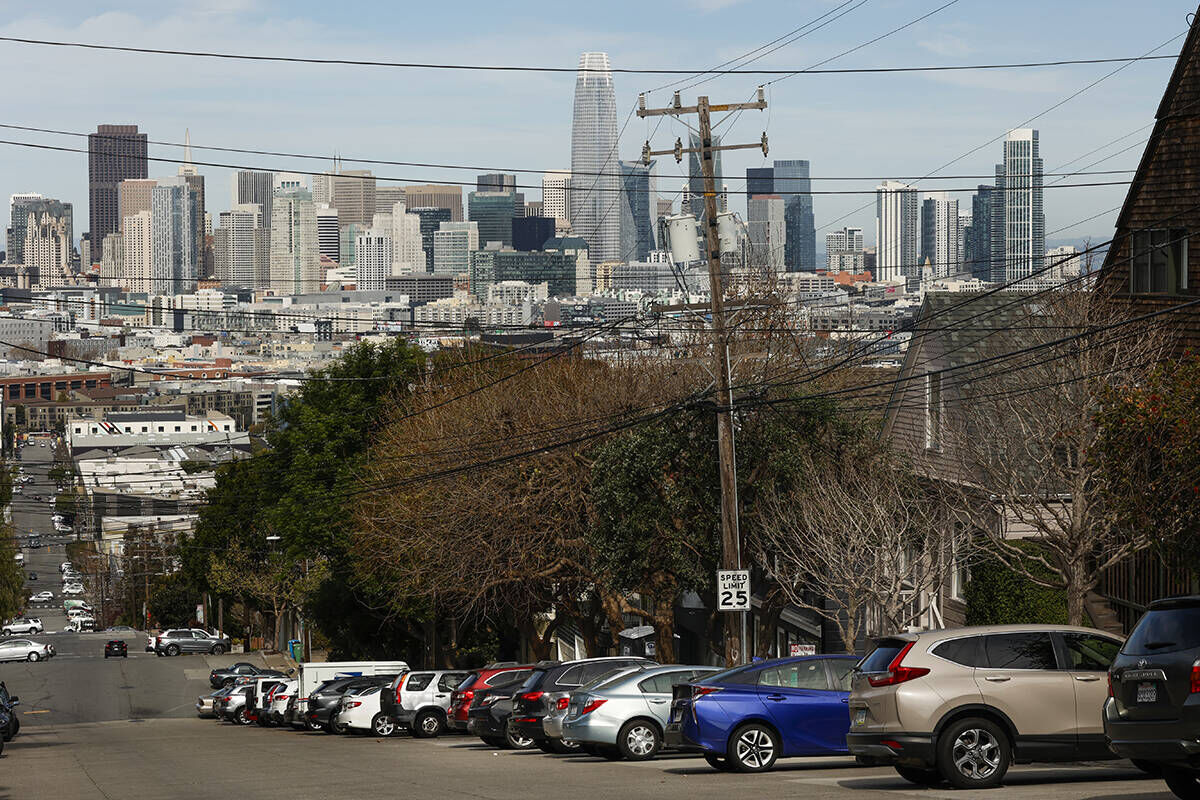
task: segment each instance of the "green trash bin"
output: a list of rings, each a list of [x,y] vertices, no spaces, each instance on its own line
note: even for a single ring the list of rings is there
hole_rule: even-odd
[[[289,640],[288,646],[290,654],[293,660],[297,662],[301,661],[302,652],[301,641],[299,640]]]

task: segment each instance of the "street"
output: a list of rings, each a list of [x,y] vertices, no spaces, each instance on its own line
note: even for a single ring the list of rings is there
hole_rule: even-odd
[[[73,534],[62,535],[56,531],[51,517],[57,488],[47,475],[53,463],[54,447],[49,437],[38,437],[22,449],[20,461],[15,462],[32,481],[21,485],[22,493],[13,497],[12,508],[12,524],[25,558],[24,567],[30,592],[51,591],[55,595],[52,602],[30,605],[29,614],[40,618],[46,631],[60,631],[66,627],[67,619],[63,609],[59,566],[66,560],[65,543],[74,539]],[[36,548],[26,547],[30,536],[38,536],[43,546]],[[31,580],[30,575],[37,575],[37,580]],[[43,499],[34,501],[35,496]]]

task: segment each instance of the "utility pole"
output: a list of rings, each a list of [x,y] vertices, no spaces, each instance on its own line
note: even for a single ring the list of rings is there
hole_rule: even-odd
[[[716,390],[716,419],[721,498],[722,568],[728,570],[742,569],[739,527],[731,376],[717,212],[717,198],[713,154],[718,151],[761,148],[765,157],[769,151],[765,131],[759,143],[713,146],[710,113],[766,109],[763,87],[758,87],[755,102],[712,105],[706,95],[698,97],[696,106],[681,106],[679,91],[675,92],[672,107],[647,109],[644,94],[639,96],[638,117],[698,115],[698,148],[683,148],[681,138],[669,151],[652,151],[648,141],[643,148],[643,162],[648,164],[654,155],[674,155],[678,164],[685,153],[699,153],[704,184],[705,241],[710,281],[712,327],[712,367]],[[750,659],[746,643],[746,617],[743,611],[740,632],[732,625],[725,625],[725,659],[729,667]]]

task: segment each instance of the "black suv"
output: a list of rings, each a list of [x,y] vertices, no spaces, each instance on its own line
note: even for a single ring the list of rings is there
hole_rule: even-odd
[[[1152,603],[1138,623],[1110,668],[1109,674],[1110,696],[1104,707],[1104,725],[1110,748],[1120,756],[1159,765],[1170,789],[1182,800],[1200,800],[1200,595],[1163,599]]]
[[[578,750],[578,743],[569,743],[548,736],[543,725],[544,718],[551,713],[565,713],[569,702],[570,692],[605,675],[627,667],[651,665],[656,663],[646,658],[619,656],[563,662],[543,662],[536,665],[532,674],[514,694],[509,725],[516,736],[533,740],[537,747],[548,753],[569,753]]]

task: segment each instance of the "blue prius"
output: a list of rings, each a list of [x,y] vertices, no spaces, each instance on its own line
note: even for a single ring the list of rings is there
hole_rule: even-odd
[[[727,670],[696,682],[676,686],[665,741],[666,745],[703,753],[708,763],[717,769],[746,772],[762,772],[770,769],[779,757],[848,755],[846,737],[849,726],[848,701],[851,673],[859,659],[854,656],[807,656],[759,662]]]

